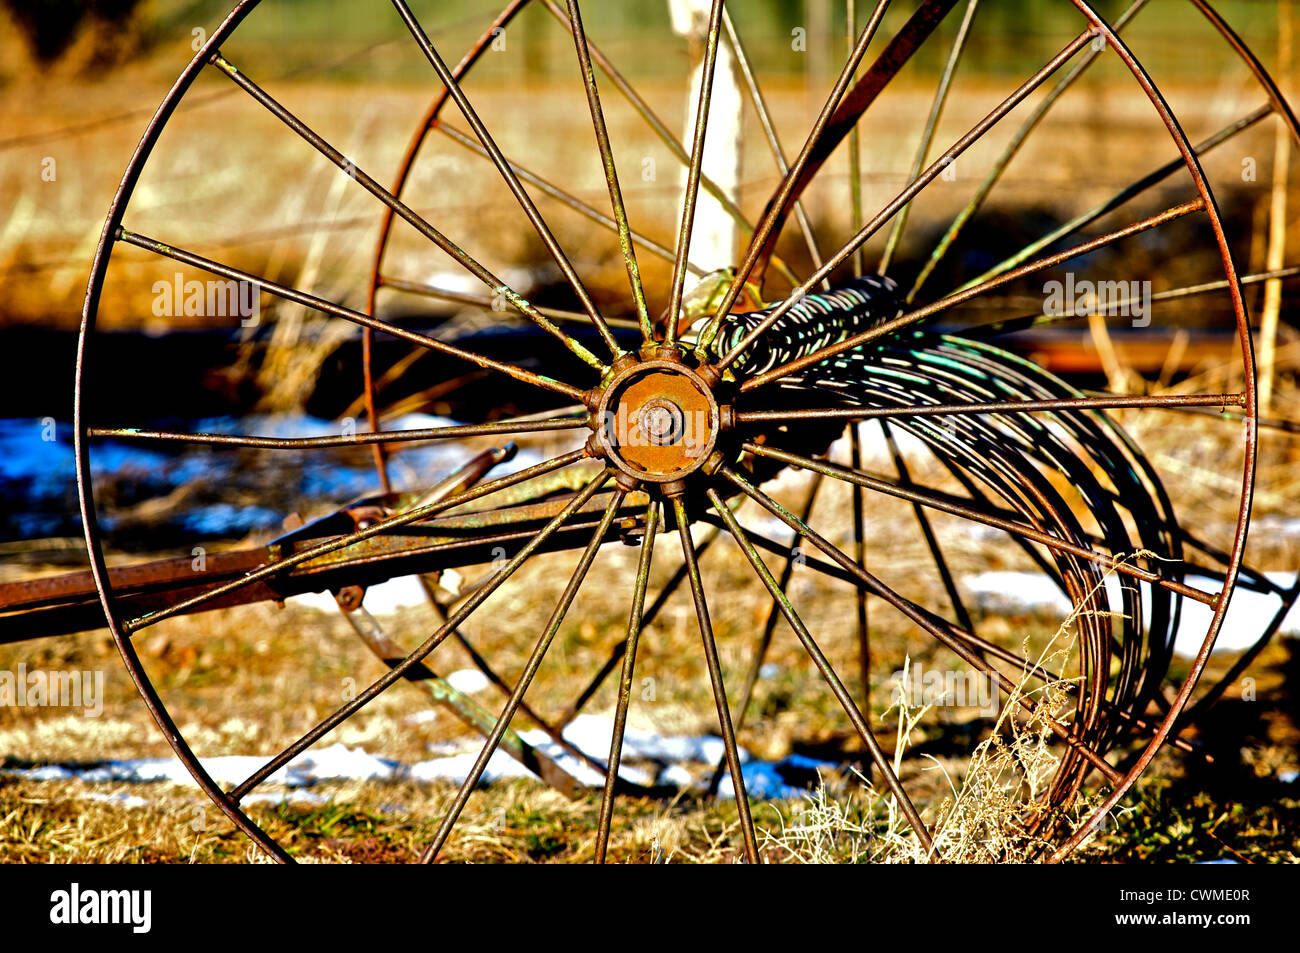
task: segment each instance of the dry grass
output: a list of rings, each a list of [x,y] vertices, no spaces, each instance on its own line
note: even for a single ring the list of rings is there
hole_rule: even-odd
[[[936,758],[929,769],[942,775],[950,795],[932,807],[931,847],[928,851],[904,821],[896,798],[857,772],[858,790],[840,790],[833,795],[823,783],[796,816],[776,834],[767,833],[768,840],[792,860],[807,863],[869,862],[874,863],[994,863],[1023,862],[1037,858],[1050,843],[1030,831],[1056,813],[1044,798],[1061,757],[1050,726],[1051,718],[1067,724],[1072,678],[1040,684],[1026,673],[1004,703],[987,737],[976,746],[956,779]],[[896,723],[892,768],[902,775],[910,739],[921,730],[930,707],[913,699],[907,659],[890,711]],[[1065,672],[1073,646],[1078,609],[1063,622],[1052,641],[1033,659],[1036,666]],[[1076,822],[1086,817],[1086,798],[1066,813]],[[1037,708],[1022,718],[1021,701],[1028,698]]]

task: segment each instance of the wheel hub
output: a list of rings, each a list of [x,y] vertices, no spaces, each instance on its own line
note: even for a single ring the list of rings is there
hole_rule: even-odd
[[[722,414],[710,384],[701,375],[677,359],[656,359],[631,363],[616,374],[600,393],[593,420],[596,449],[620,472],[633,480],[664,484],[678,482],[702,467],[714,450],[721,427]]]

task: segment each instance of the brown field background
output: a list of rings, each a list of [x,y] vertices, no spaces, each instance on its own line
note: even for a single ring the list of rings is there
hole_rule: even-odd
[[[172,21],[170,40],[150,46],[138,33],[139,57],[108,56],[84,35],[60,63],[38,69],[0,16],[0,332],[22,326],[73,330],[108,202],[147,117],[189,55],[187,21]],[[377,234],[379,204],[218,75],[202,77],[164,135],[126,218],[131,229],[361,308]],[[340,618],[295,606],[259,606],[176,620],[152,630],[140,648],[184,732],[205,755],[271,752],[333,708],[345,678],[363,685],[382,673]],[[436,85],[418,75],[418,53],[394,43],[395,31],[292,32],[280,20],[226,54],[377,179],[387,183]],[[249,853],[195,791],[163,786],[143,809],[115,806],[121,786],[0,781],[0,860],[245,860]],[[1111,63],[1058,104],[995,192],[995,211],[1015,218],[1047,208],[1062,219],[1085,210],[1177,153],[1129,76]],[[1217,789],[1175,755],[1162,755],[1129,832],[1093,845],[1091,859],[1173,859],[1179,830],[1200,853],[1295,861],[1296,800],[1233,785]],[[506,154],[601,209],[608,203],[580,87],[558,74],[565,49],[539,30],[516,57],[466,85]],[[14,764],[164,756],[167,751],[103,632],[0,648],[0,667],[104,669],[109,689],[102,719],[0,708],[0,757]],[[431,141],[407,193],[411,205],[491,267],[509,274],[544,275],[546,256],[491,166],[447,141]],[[326,785],[335,807],[267,809],[259,816],[306,857],[361,860],[408,859],[437,822],[449,788]],[[1182,2],[1154,0],[1132,39],[1164,71],[1155,75],[1194,143],[1264,103],[1257,86]],[[524,781],[479,791],[448,850],[460,860],[585,860],[596,801],[572,805]],[[1238,434],[1216,420],[1173,429],[1134,415],[1118,415],[1168,479],[1172,495],[1213,542],[1229,539],[1240,463]],[[799,751],[857,754],[855,741],[783,626],[772,655],[782,674],[762,686],[741,743],[763,758]],[[589,585],[570,616],[530,698],[555,711],[619,640],[637,550],[609,547],[597,565],[608,585]],[[1251,671],[1267,704],[1224,714],[1233,729],[1211,739],[1223,764],[1268,784],[1298,763],[1293,648],[1278,644]],[[659,680],[659,701],[633,712],[634,726],[665,732],[708,733],[715,723],[695,626],[683,593],[647,633],[644,673]],[[631,804],[614,831],[620,860],[735,858],[734,808],[686,802]],[[1233,250],[1243,270],[1262,270],[1275,134],[1271,121],[1246,132],[1206,159],[1207,171],[1240,238]],[[611,91],[606,107],[634,226],[671,245],[681,180],[670,154]],[[875,210],[903,187],[935,79],[933,62],[889,91],[864,127],[864,206]],[[1023,40],[981,52],[944,115],[935,143],[946,146],[990,109],[1072,34],[1048,18]],[[505,673],[517,671],[573,560],[549,556],[491,600],[473,635]],[[426,702],[401,685],[327,739],[407,761],[427,756],[428,746],[468,737],[446,714],[412,722]],[[768,605],[734,547],[722,540],[704,565],[728,683],[739,678]],[[119,247],[100,311],[101,328],[158,335],[209,321],[153,316],[151,284],[177,270],[171,263]],[[684,43],[611,41],[640,88],[675,133],[684,123]],[[925,241],[962,206],[1005,140],[994,135],[959,160],[956,182],[937,181],[915,205],[902,257],[924,254]],[[600,301],[621,301],[625,279],[615,242],[577,216],[539,202]],[[813,83],[783,65],[764,85],[787,152],[796,151],[830,75],[823,64]],[[799,594],[834,663],[853,669],[852,596],[843,586],[813,580]],[[1281,520],[1296,516],[1296,455],[1290,438],[1263,435],[1258,514]],[[893,581],[923,597],[926,557],[905,506],[881,506],[872,527],[890,546]],[[874,852],[780,834],[803,806],[775,805],[761,812],[772,860],[863,860]],[[807,200],[820,232],[842,238],[850,235],[844,149]],[[873,603],[885,679],[903,656],[940,667],[954,663]],[[779,182],[748,111],[741,205],[754,218]],[[388,272],[415,279],[452,273],[451,260],[399,225]],[[1229,389],[1240,380],[1240,364],[1219,350],[1190,357],[1181,383],[1190,389]],[[1015,645],[1052,639],[1050,619],[984,615],[979,633]],[[1223,3],[1268,65],[1276,62],[1275,22],[1254,3]],[[956,524],[938,523],[963,572],[1020,567],[1003,550],[975,550]],[[1254,536],[1249,557],[1266,569],[1295,571],[1296,537]],[[1291,380],[1300,347],[1284,315],[1277,416],[1300,414]],[[909,739],[940,744],[935,763],[958,779],[964,767],[960,725],[941,720],[938,731]],[[271,315],[303,323],[293,344],[323,354],[339,328],[285,307]],[[1199,257],[1170,259],[1163,288],[1213,279]],[[1141,216],[1187,198],[1185,182],[1160,189],[1120,215]],[[394,621],[398,641],[418,643],[431,624],[427,613],[410,609]],[[482,20],[448,16],[447,58],[467,44]],[[667,265],[642,255],[654,308],[666,305]],[[6,580],[51,571],[7,543]],[[835,486],[820,517],[847,534],[848,494]],[[1292,162],[1288,247],[1300,248],[1298,162]],[[388,298],[384,314],[427,316],[419,300]],[[437,657],[440,672],[468,667],[468,656],[450,644]],[[275,409],[292,410],[312,385],[310,368],[300,388],[285,388]],[[1196,321],[1223,324],[1222,303],[1188,306]],[[783,31],[768,23],[759,46],[780,60]],[[872,816],[870,804],[831,817],[844,829]],[[781,247],[797,271],[808,269],[792,231]],[[831,779],[830,791],[852,806],[853,779]],[[804,484],[791,477],[779,496],[793,507]],[[605,686],[590,710],[612,711],[612,685]],[[646,157],[659,171],[653,183],[634,176]],[[1003,121],[1003,135],[1032,109],[1032,100]],[[1257,161],[1256,181],[1242,182],[1243,160]],[[676,562],[658,557],[655,579],[665,578]],[[883,247],[883,232],[867,246],[869,262]],[[58,168],[54,182],[41,179],[48,159]],[[888,698],[877,695],[874,716],[884,718]],[[936,805],[947,782],[932,774]]]

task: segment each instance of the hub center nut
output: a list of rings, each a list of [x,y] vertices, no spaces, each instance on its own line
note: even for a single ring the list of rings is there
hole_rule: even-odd
[[[661,446],[675,443],[683,437],[685,428],[685,419],[681,408],[667,398],[655,398],[643,405],[640,411],[638,423],[642,432],[650,442]]]
[[[677,361],[654,360],[639,362],[617,375],[603,390],[596,412],[595,436],[609,463],[637,480],[664,483],[674,482],[697,470],[711,454],[717,442],[721,414],[709,384],[692,369]]]

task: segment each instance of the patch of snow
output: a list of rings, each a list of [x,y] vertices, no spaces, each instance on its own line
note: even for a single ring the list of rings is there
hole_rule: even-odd
[[[979,609],[992,613],[1037,612],[1064,619],[1072,609],[1070,601],[1047,577],[1035,572],[991,571],[966,576],[961,583]],[[1251,647],[1281,607],[1281,599],[1275,595],[1249,591],[1239,585],[1234,593],[1214,648],[1215,652],[1239,653]],[[1202,644],[1213,614],[1208,605],[1182,598],[1182,610],[1174,641],[1174,653],[1187,657],[1194,656]],[[1279,629],[1279,635],[1300,637],[1300,604],[1296,604],[1285,617]],[[1132,580],[1110,575],[1105,582],[1112,605],[1119,606],[1118,590],[1121,585],[1136,585]],[[1219,586],[1216,580],[1191,574],[1185,580],[1188,585],[1206,592],[1215,592]],[[1296,573],[1266,573],[1271,582],[1287,587],[1295,583]],[[1149,611],[1150,587],[1148,583],[1135,583],[1140,591],[1145,612]]]
[[[426,595],[417,576],[403,576],[367,587],[363,603],[367,610],[377,616],[393,615],[403,610],[426,605]],[[333,595],[329,591],[292,596],[286,601],[297,605],[315,609],[333,615],[340,611]]]
[[[491,683],[485,675],[476,669],[460,669],[449,674],[444,678],[454,689],[466,694],[473,694],[484,690],[489,687]]]
[[[124,792],[111,793],[96,791],[89,791],[78,795],[79,799],[109,803],[126,808],[143,808],[149,806],[149,802],[144,798]]]
[[[461,740],[430,745],[432,758],[407,764],[339,744],[305,752],[268,777],[265,784],[286,786],[288,792],[258,792],[245,799],[245,803],[325,803],[326,795],[298,790],[325,781],[354,780],[377,781],[444,781],[463,784],[480,753],[481,742]],[[633,784],[691,787],[699,780],[686,764],[710,766],[724,758],[722,739],[711,736],[667,735],[630,728],[626,729],[620,776]],[[192,786],[194,781],[176,758],[130,759],[92,764],[69,764],[5,770],[5,774],[32,780],[79,780],[89,783],[172,783]],[[758,798],[792,798],[816,783],[819,771],[835,765],[795,755],[774,763],[758,761],[741,748],[742,771],[751,796]],[[612,718],[582,714],[565,728],[564,740],[598,762],[607,760],[613,728]],[[522,738],[584,785],[595,788],[603,786],[603,776],[590,763],[570,753],[538,728],[519,733]],[[241,782],[264,763],[265,757],[229,755],[200,759],[204,768],[218,784],[233,785]],[[523,765],[498,749],[487,763],[481,783],[532,776]],[[724,775],[718,792],[724,797],[735,797],[730,777]],[[95,798],[120,800],[115,794]]]

